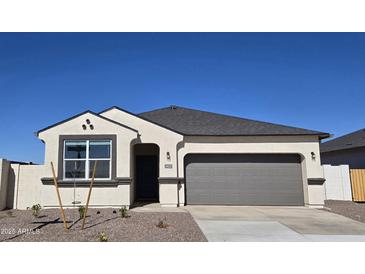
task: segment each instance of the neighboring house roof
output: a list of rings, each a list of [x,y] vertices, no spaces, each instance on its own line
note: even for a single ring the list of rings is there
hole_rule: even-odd
[[[361,129],[359,130],[340,137],[334,139],[321,144],[320,148],[322,153],[323,152],[327,152],[340,150],[351,149],[365,146],[365,129]]]
[[[173,130],[184,135],[197,136],[260,136],[264,135],[268,136],[279,135],[312,135],[319,136],[321,139],[329,137],[328,133],[287,126],[276,124],[252,120],[236,117],[203,111],[174,106],[164,108],[138,114],[140,117],[154,122],[165,127]]]
[[[40,133],[54,127],[69,121],[83,115],[87,113],[98,117],[107,121],[113,123],[131,130],[137,133],[138,133],[138,130],[137,130],[125,125],[118,122],[105,117],[98,114],[89,110],[87,110],[83,112],[73,116],[69,118],[56,123],[42,129],[36,132],[36,136],[39,136],[39,132]]]

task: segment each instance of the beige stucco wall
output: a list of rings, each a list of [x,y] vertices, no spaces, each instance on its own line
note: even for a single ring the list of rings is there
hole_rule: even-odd
[[[41,177],[46,177],[50,170],[50,165],[26,165],[12,164],[11,166],[14,171],[14,179],[15,189],[14,193],[15,197],[14,202],[14,208],[20,209],[24,209],[38,203],[42,205],[41,200],[41,191],[43,186],[41,182]]]
[[[161,183],[160,181],[159,187],[159,191],[160,203],[163,204],[161,205],[166,207],[170,206],[175,207],[178,205],[177,196],[178,198],[177,192],[177,188],[176,184],[172,182],[170,183]]]
[[[160,202],[162,207],[183,206],[185,205],[184,190],[184,181],[182,177],[180,180],[172,179],[168,180],[168,179],[161,182],[160,181],[159,188]]]
[[[46,177],[51,172],[51,168],[50,164],[44,165],[22,165],[15,164],[11,165],[15,175],[15,191],[14,208],[25,209],[39,203],[44,207],[53,207],[58,206],[58,202],[54,185],[44,185],[41,181],[41,177]],[[109,206],[120,207],[125,205],[130,206],[129,190],[130,186],[128,184],[112,187],[99,187],[97,186],[93,188],[89,206],[96,207]],[[60,187],[60,193],[63,205],[66,207],[72,207],[74,199],[74,187]],[[81,202],[81,205],[85,205],[87,197],[88,189],[87,187],[75,187],[75,200]]]
[[[101,187],[95,186],[93,188],[90,200],[90,207],[113,207],[130,206],[129,188],[130,188],[129,184],[124,185],[120,185],[111,187]],[[41,199],[40,203],[46,207],[51,207],[58,206],[57,195],[56,197],[55,187],[52,185],[46,185],[41,188]],[[73,207],[74,195],[74,188],[72,187],[64,188],[66,187],[60,187],[60,194],[62,198],[62,202],[65,207]],[[76,187],[75,192],[75,201],[82,203],[80,204],[85,206],[89,189],[88,187]],[[76,207],[79,205],[75,205]]]
[[[17,208],[17,204],[18,194],[17,196],[19,178],[20,166],[22,165],[16,164],[11,164],[9,170],[8,185],[8,189],[11,185],[13,191],[11,192],[8,191],[7,203],[7,207],[10,208]]]

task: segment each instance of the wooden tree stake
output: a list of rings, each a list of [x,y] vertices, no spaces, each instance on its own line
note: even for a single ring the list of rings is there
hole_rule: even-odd
[[[86,219],[86,217],[88,210],[89,203],[91,195],[93,185],[96,171],[97,162],[96,160],[94,165],[92,177],[90,184],[89,191],[86,204],[83,219],[81,230],[85,229],[84,228],[85,223]]]
[[[63,220],[64,228],[67,232],[68,228],[64,212],[60,195],[58,185],[57,179],[55,173],[55,171],[54,166],[52,161],[51,163],[52,171],[54,183],[56,190],[58,201],[61,213],[62,220]]]

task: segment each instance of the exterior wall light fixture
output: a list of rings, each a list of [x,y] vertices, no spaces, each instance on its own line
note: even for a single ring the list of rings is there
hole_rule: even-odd
[[[313,152],[311,152],[311,156],[312,160],[315,160],[316,158],[316,154]]]
[[[167,160],[170,160],[171,158],[170,152],[167,152],[166,154]]]

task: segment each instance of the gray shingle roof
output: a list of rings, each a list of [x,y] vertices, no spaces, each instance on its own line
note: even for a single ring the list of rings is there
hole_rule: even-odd
[[[322,152],[326,152],[340,150],[356,148],[365,146],[365,129],[361,129],[357,131],[356,131],[329,141],[322,144],[320,148]]]
[[[212,136],[249,136],[272,135],[316,135],[322,138],[328,138],[330,134],[321,132],[299,128],[264,122],[252,120],[209,112],[197,110],[174,106],[164,108],[138,114],[138,116],[185,135]]]

